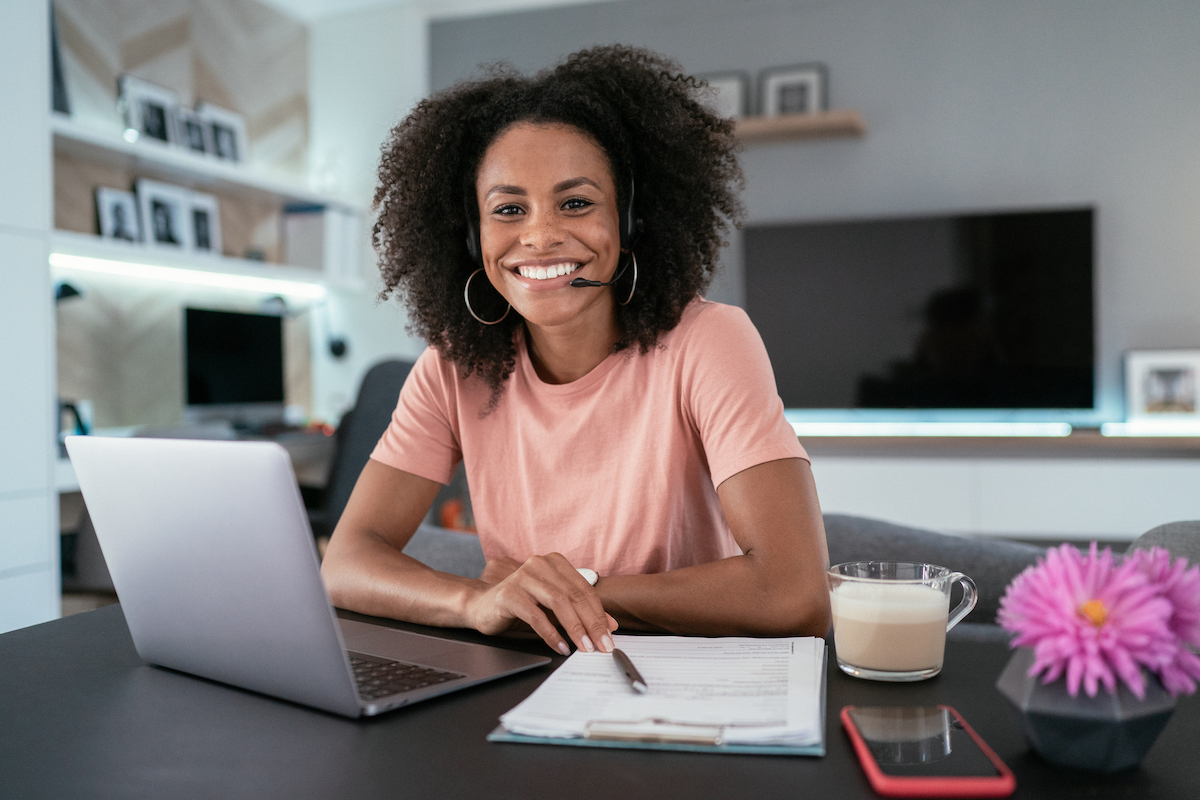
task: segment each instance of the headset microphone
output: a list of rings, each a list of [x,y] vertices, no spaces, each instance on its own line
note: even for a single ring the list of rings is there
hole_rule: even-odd
[[[620,244],[622,251],[630,251],[642,232],[643,223],[641,219],[636,217],[634,211],[635,182],[631,176],[630,180],[628,201],[623,211],[620,222]],[[591,280],[580,277],[571,281],[568,285],[578,288],[601,287],[611,285],[620,279],[628,268],[630,260],[626,260],[625,264],[612,279],[606,282]]]
[[[629,270],[629,261],[625,261],[625,265],[617,271],[617,275],[612,276],[612,281],[590,281],[586,278],[576,278],[568,284],[577,289],[583,289],[589,287],[607,287],[620,280],[620,276],[624,276],[625,270]]]

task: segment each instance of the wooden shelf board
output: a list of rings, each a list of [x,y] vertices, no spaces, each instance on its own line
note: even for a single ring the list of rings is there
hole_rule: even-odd
[[[856,110],[842,109],[810,114],[792,114],[774,117],[749,117],[736,121],[736,134],[744,143],[749,144],[818,138],[861,136],[867,131],[861,114]]]
[[[147,177],[182,184],[190,188],[214,190],[268,197],[282,203],[300,203],[333,206],[357,212],[361,211],[345,201],[315,192],[281,178],[255,172],[242,164],[226,162],[169,145],[149,140],[129,142],[119,137],[77,123],[62,115],[54,114],[51,119],[55,150],[119,168],[132,170]]]

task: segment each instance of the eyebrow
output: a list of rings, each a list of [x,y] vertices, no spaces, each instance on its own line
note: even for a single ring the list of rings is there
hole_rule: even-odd
[[[553,192],[557,194],[582,185],[589,185],[599,190],[601,187],[591,179],[582,176],[565,180],[553,186]],[[505,184],[499,184],[490,188],[484,197],[488,197],[496,193],[523,196],[527,195],[527,191],[523,188],[518,186]]]

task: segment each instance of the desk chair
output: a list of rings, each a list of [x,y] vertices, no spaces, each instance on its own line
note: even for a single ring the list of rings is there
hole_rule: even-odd
[[[372,451],[389,424],[401,389],[412,367],[410,362],[391,360],[375,364],[364,376],[354,406],[343,416],[336,433],[334,454],[323,507],[310,513],[310,524],[318,541],[331,535],[344,510],[354,486]],[[422,524],[403,552],[438,570],[466,577],[477,578],[486,564],[477,536]]]
[[[410,362],[390,360],[381,362],[371,367],[363,378],[354,406],[343,415],[335,434],[334,452],[322,507],[310,513],[310,524],[317,539],[326,538],[333,532],[359,476],[375,446],[389,424],[401,389],[412,367]]]

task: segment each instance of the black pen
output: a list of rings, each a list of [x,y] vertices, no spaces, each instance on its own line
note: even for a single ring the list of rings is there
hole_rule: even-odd
[[[613,655],[616,661],[623,671],[632,689],[639,694],[643,694],[647,692],[647,686],[645,681],[632,662],[624,652],[619,649],[614,648]]]

